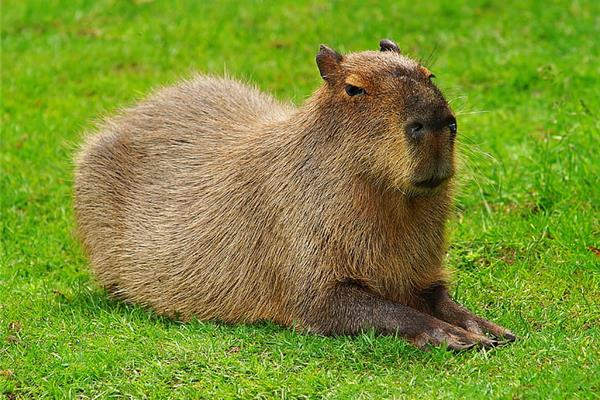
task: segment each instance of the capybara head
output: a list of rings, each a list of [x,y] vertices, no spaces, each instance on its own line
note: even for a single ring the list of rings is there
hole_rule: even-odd
[[[321,92],[321,102],[325,105],[332,129],[347,136],[346,143],[364,166],[365,171],[384,183],[411,195],[426,195],[436,193],[445,185],[454,173],[454,141],[457,130],[456,120],[445,98],[432,81],[434,75],[426,68],[415,61],[401,54],[397,45],[389,39],[380,41],[380,51],[369,51],[349,54],[343,56],[326,46],[322,45],[316,59],[321,75],[325,82]]]

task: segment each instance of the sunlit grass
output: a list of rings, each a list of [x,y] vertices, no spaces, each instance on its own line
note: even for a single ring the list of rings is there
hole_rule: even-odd
[[[597,150],[600,130],[600,2],[560,2],[524,1],[509,5],[501,1],[355,2],[300,2],[24,1],[9,0],[2,3],[2,107],[0,169],[1,230],[0,265],[0,392],[7,398],[22,397],[281,398],[595,398],[600,391],[600,300],[599,247],[600,161]],[[382,37],[394,38],[405,52],[427,63],[459,115],[462,168],[455,212],[449,227],[450,249],[447,262],[455,271],[454,295],[474,311],[515,331],[522,339],[511,346],[490,351],[454,354],[439,348],[424,354],[399,339],[365,334],[356,338],[326,338],[298,333],[267,323],[247,327],[197,322],[181,324],[160,318],[145,310],[111,300],[94,282],[74,236],[71,204],[72,156],[83,132],[99,118],[137,100],[150,90],[198,71],[230,75],[250,81],[281,98],[300,104],[321,82],[313,58],[322,41],[342,51],[374,49]]]

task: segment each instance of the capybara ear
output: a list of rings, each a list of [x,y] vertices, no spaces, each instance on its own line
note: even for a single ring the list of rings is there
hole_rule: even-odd
[[[385,51],[392,51],[400,54],[400,50],[397,44],[393,41],[389,39],[382,39],[379,44],[380,44],[380,51],[384,52]]]
[[[316,62],[318,66],[320,73],[321,77],[326,81],[330,82],[335,75],[337,70],[338,70],[343,57],[338,53],[334,50],[325,45],[321,44],[319,53],[316,56]]]

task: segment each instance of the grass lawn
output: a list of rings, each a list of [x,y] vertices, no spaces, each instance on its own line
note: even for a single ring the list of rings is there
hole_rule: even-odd
[[[594,1],[426,1],[333,2],[309,1],[248,2],[136,1],[30,1],[6,0],[1,3],[2,77],[0,180],[1,218],[0,273],[0,397],[9,398],[300,398],[600,398],[600,104],[600,2]],[[137,100],[152,88],[177,81],[195,71],[223,73],[248,80],[279,97],[300,104],[321,82],[314,60],[320,42],[344,52],[375,48],[383,37],[395,38],[405,53],[422,60],[431,69],[458,114],[462,162],[459,193],[448,231],[451,244],[447,262],[455,270],[454,297],[476,312],[513,330],[522,339],[505,348],[456,354],[440,349],[422,353],[398,338],[364,334],[358,337],[327,338],[294,332],[268,323],[244,326],[199,322],[183,324],[160,318],[143,309],[114,301],[94,282],[73,232],[72,191],[72,155],[83,133],[97,119]]]

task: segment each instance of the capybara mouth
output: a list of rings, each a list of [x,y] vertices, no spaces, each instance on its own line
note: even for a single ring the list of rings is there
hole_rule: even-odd
[[[429,178],[429,179],[421,181],[416,182],[415,185],[416,186],[420,188],[426,188],[431,189],[435,188],[439,186],[449,178],[447,177],[437,177],[433,176]]]

